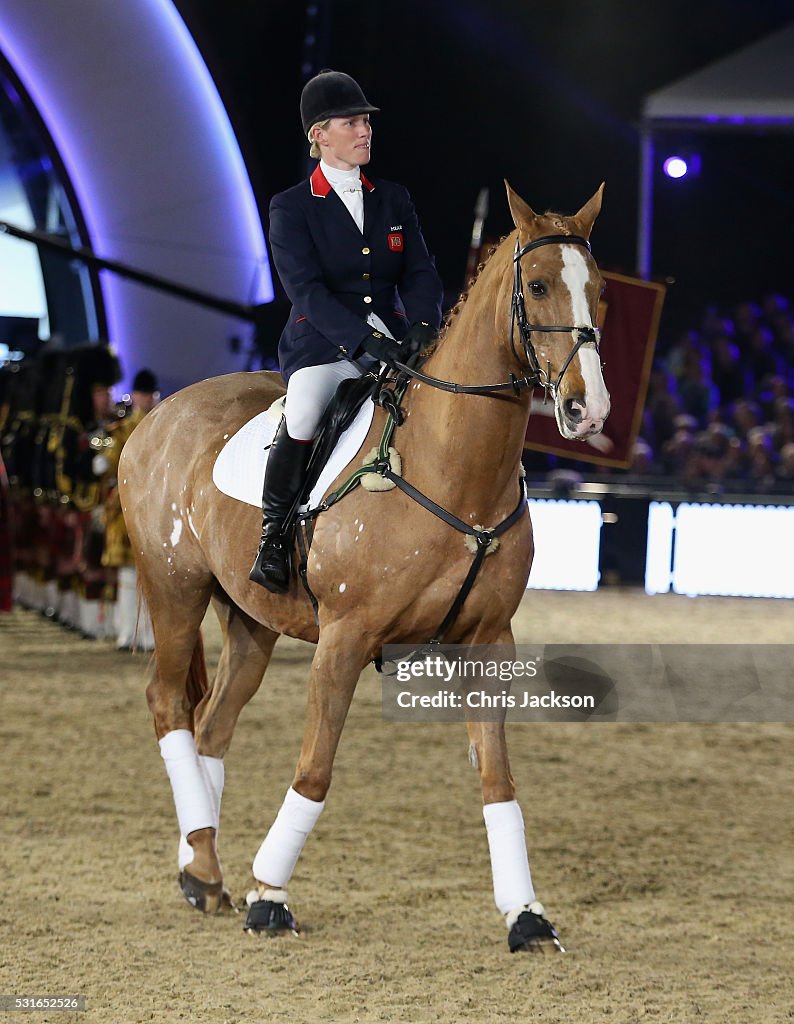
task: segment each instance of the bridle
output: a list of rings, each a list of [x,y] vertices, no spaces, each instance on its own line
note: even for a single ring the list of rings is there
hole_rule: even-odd
[[[593,344],[597,354],[600,350],[600,333],[597,328],[584,326],[544,325],[530,324],[526,315],[521,268],[521,258],[532,250],[548,244],[570,244],[582,246],[590,253],[590,244],[583,236],[549,235],[534,240],[521,247],[517,237],[513,258],[514,274],[510,324],[510,346],[517,363],[527,367],[521,377],[511,374],[509,380],[495,384],[475,385],[461,385],[430,376],[416,369],[409,364],[395,363],[400,372],[442,390],[458,394],[483,394],[511,390],[518,396],[526,389],[543,388],[546,394],[555,399],[564,374],[579,350],[586,344]],[[544,371],[539,361],[531,337],[533,332],[556,333],[577,333],[578,337],[555,379],[551,377],[549,363]],[[514,338],[517,325],[524,353],[524,360],[519,356]]]
[[[582,246],[590,253],[591,249],[589,242],[582,236],[550,235],[534,240],[521,247],[517,237],[513,259],[514,265],[514,279],[511,312],[510,343],[512,351],[517,361],[521,362],[515,344],[515,328],[517,324],[529,370],[535,386],[540,386],[555,399],[565,372],[580,349],[587,344],[593,344],[598,355],[600,351],[600,333],[597,328],[582,326],[541,325],[529,324],[526,314],[521,267],[521,258],[532,250],[548,244],[570,244]],[[541,366],[531,338],[532,332],[555,333],[578,333],[578,338],[564,362],[555,380],[551,378],[550,363],[545,370]]]

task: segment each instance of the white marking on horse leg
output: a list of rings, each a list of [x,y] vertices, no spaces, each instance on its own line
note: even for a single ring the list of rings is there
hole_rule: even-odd
[[[246,903],[249,907],[254,903],[263,900],[270,902],[282,904],[286,904],[289,898],[287,890],[283,888],[279,889],[264,888],[261,892],[258,890],[252,890],[247,893],[246,898]]]
[[[195,852],[188,842],[185,836],[180,834],[178,850],[178,870],[181,871],[194,860]]]
[[[487,832],[492,870],[495,904],[502,914],[506,915],[516,907],[528,905],[535,899],[527,855],[523,817],[517,800],[485,804],[483,811]]]
[[[291,877],[300,854],[325,805],[325,801],[318,802],[309,800],[290,787],[277,817],[255,856],[252,867],[254,877],[259,881],[285,888]]]

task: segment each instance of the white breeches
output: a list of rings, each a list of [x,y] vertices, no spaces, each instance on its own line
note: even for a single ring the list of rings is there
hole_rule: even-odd
[[[301,368],[292,374],[288,383],[285,408],[286,424],[289,436],[295,440],[309,441],[315,437],[321,418],[337,387],[344,380],[361,376],[363,371],[354,363],[344,360],[336,362]]]
[[[322,416],[336,389],[343,380],[358,377],[368,368],[366,364],[376,365],[376,361],[365,354],[359,360],[364,368],[346,359],[327,364],[303,367],[292,374],[288,383],[285,410],[287,432],[292,439],[306,441],[314,439]],[[382,332],[389,338],[394,338],[387,325],[373,312],[367,319],[369,326]]]

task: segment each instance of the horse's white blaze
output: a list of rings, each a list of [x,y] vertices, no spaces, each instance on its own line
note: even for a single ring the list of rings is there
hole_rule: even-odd
[[[178,543],[180,539],[183,525],[181,519],[173,519],[173,529],[170,536],[170,540],[172,547],[175,547]]]
[[[578,356],[585,387],[585,408],[582,412],[582,426],[590,430],[597,423],[602,424],[609,412],[610,400],[602,376],[599,356],[592,348],[584,347],[579,350]],[[592,322],[586,294],[586,285],[589,279],[589,270],[583,254],[579,248],[574,246],[562,246],[563,264],[562,279],[571,297],[573,325],[591,327],[595,326]]]

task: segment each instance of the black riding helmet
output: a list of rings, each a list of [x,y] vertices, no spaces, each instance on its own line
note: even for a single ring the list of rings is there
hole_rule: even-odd
[[[300,111],[304,133],[308,134],[313,125],[333,117],[343,117],[376,112],[380,109],[369,104],[360,86],[352,77],[344,73],[328,69],[321,72],[306,83],[301,94]]]

